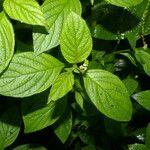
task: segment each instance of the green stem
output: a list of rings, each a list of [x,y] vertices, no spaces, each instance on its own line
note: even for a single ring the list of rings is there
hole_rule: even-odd
[[[116,51],[112,53],[114,54],[118,54],[126,52],[129,52],[131,50],[119,50],[121,51]]]

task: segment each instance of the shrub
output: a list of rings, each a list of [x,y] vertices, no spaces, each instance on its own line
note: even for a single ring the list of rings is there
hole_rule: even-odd
[[[22,150],[36,149],[38,150],[51,149],[102,150],[146,150],[150,149],[150,124],[148,126],[150,113],[150,92],[149,88],[150,64],[150,51],[148,43],[150,38],[150,0],[132,0],[128,1],[122,0],[36,0],[4,0],[0,2],[1,9],[0,18],[0,113],[0,150]],[[43,140],[44,136],[48,140]]]

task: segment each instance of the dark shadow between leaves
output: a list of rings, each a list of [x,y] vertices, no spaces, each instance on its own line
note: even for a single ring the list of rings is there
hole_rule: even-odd
[[[0,122],[3,123],[13,126],[18,127],[20,127],[21,123],[21,118],[19,110],[17,106],[12,106],[14,107],[11,107],[6,110],[5,111],[1,116],[0,118]]]
[[[4,0],[1,0],[0,3],[0,14],[3,10],[3,4]]]
[[[41,148],[42,146],[38,144],[29,144],[28,147],[30,149]]]
[[[37,110],[42,108],[46,106],[47,104],[49,92],[49,89],[47,89],[47,90],[41,93],[25,98],[22,99],[21,110],[22,110],[22,114],[25,115]]]
[[[53,103],[55,103],[55,107],[53,113],[52,118],[57,118],[61,116],[62,116],[62,113],[63,115],[65,111],[67,106],[67,96],[63,97],[65,98],[60,99],[56,102]]]
[[[54,123],[52,127],[55,129],[62,123],[63,123],[70,113],[70,111],[69,107],[65,107],[67,108],[64,110],[64,114],[63,112],[61,116],[59,119],[56,123]]]
[[[48,34],[48,33],[45,27],[41,26],[36,26],[36,24],[33,28],[33,33],[39,33],[44,34]]]
[[[124,32],[133,30],[138,24],[139,26],[140,20],[139,18],[138,18],[129,11],[128,10],[124,8],[111,5],[105,5],[107,4],[103,5],[93,12],[93,15],[96,16],[97,23],[101,24],[105,29],[113,33],[124,33]]]
[[[23,99],[21,109],[23,117],[24,116],[28,115],[28,114],[39,110],[43,108],[46,108],[48,110],[52,108],[52,110],[50,112],[51,118],[54,119],[59,117],[63,114],[65,110],[67,105],[67,101],[66,97],[65,97],[61,99],[57,100],[57,102],[53,101],[52,101],[48,103],[49,89],[39,94],[26,98]]]

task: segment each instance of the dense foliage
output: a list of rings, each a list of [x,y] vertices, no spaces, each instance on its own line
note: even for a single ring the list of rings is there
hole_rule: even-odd
[[[150,41],[150,0],[47,0],[2,0],[0,3],[0,100],[0,150],[29,150],[62,149],[85,150],[150,150],[150,145],[150,61],[150,46],[148,42]]]

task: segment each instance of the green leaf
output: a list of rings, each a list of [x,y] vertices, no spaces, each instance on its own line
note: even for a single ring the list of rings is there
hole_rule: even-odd
[[[124,85],[117,76],[114,75],[109,72],[103,70],[97,69],[92,69],[94,70],[89,70],[84,78],[84,83],[86,91],[91,100],[100,112],[101,112],[106,115],[106,116],[118,121],[128,121],[131,119],[132,111],[132,106],[129,97],[128,92]]]
[[[81,149],[82,150],[96,150],[96,146],[91,144],[90,144],[86,146]]]
[[[143,39],[143,36],[150,34],[150,30],[149,26],[150,22],[150,1],[148,0],[143,0],[140,4],[136,6],[130,7],[128,9],[132,14],[138,18],[139,18],[140,21],[136,28],[135,28],[129,32],[126,32],[125,37],[127,37],[127,38],[129,42],[133,49],[134,48],[136,47],[136,41],[142,37]]]
[[[93,33],[93,37],[96,38],[107,40],[118,40],[119,39],[118,35],[109,31],[102,26],[102,25],[99,24],[95,26]]]
[[[12,149],[15,150],[46,150],[46,148],[42,146],[35,144],[23,144],[25,145],[20,145]]]
[[[142,49],[136,49],[135,54],[135,56],[138,62],[142,65],[144,70],[146,74],[150,76],[150,54],[145,51]]]
[[[133,58],[132,54],[128,53],[119,53],[122,55],[126,57],[127,59],[128,57],[128,59],[133,65],[137,66],[137,64],[134,57]]]
[[[145,142],[147,149],[150,149],[150,123],[149,123],[146,129],[146,135]]]
[[[94,4],[94,0],[90,0],[92,6]]]
[[[139,36],[136,36],[139,34],[140,38],[141,37],[141,30],[143,30],[142,32],[143,32],[142,34],[146,34],[144,35],[150,34],[150,30],[149,26],[150,22],[150,1],[148,0],[143,0],[141,4],[134,7],[130,7],[129,10],[131,13],[138,17],[141,21],[139,25],[139,26],[136,27],[141,29],[138,31],[138,33],[134,32],[135,35],[136,33],[135,38]],[[132,40],[134,40],[133,38]]]
[[[143,91],[135,94],[132,96],[138,103],[148,110],[150,110],[150,90],[146,90],[148,91]]]
[[[79,137],[83,143],[93,145],[91,144],[95,144],[94,138],[93,135],[92,135],[89,133],[85,131],[81,131],[77,134],[79,134]],[[86,125],[85,124],[85,126],[86,126]]]
[[[143,0],[105,0],[108,2],[113,5],[124,7],[134,6],[141,3]]]
[[[101,62],[103,58],[103,56],[104,56],[106,52],[104,51],[100,51],[92,50],[92,60],[95,60]]]
[[[146,146],[142,144],[131,144],[133,145],[129,145],[129,150],[146,150]]]
[[[38,54],[48,50],[58,45],[59,44],[59,40],[63,25],[63,24],[67,17],[70,12],[73,11],[80,15],[81,15],[81,5],[79,1],[80,0],[45,0],[45,1],[42,6],[42,9],[48,25],[48,34],[40,33],[37,32],[39,31],[35,29],[33,34],[33,38],[34,48],[35,52],[38,53]]]
[[[84,101],[82,96],[79,92],[75,91],[75,99],[77,103],[80,107],[82,109],[84,109]]]
[[[36,1],[37,0],[24,0],[26,1],[22,0],[5,0],[3,5],[6,12],[11,18],[19,21],[25,23],[35,25],[39,25],[44,26],[46,25],[44,16],[40,6]]]
[[[6,147],[12,144],[16,139],[19,133],[20,129],[20,123],[21,125],[19,113],[17,108],[15,107],[13,107],[9,109],[1,116],[0,121],[0,149],[2,150]]]
[[[88,69],[102,69],[103,67],[103,66],[100,62],[96,61],[90,61],[88,67]]]
[[[24,103],[22,105],[22,110],[23,118],[25,129],[25,131],[23,132],[27,133],[34,132],[40,130],[49,126],[56,122],[64,112],[64,111],[66,107],[66,99],[62,99],[56,102],[52,101],[47,104],[43,105],[42,105],[38,102],[35,101],[31,103],[30,101],[24,101]]]
[[[60,124],[56,127],[54,131],[57,136],[61,141],[63,143],[65,143],[69,136],[72,128],[72,115],[71,111],[66,111],[66,114],[62,116],[63,118],[62,122],[60,122]]]
[[[45,90],[52,85],[53,82],[57,77],[64,66],[62,63],[53,57],[47,54],[42,54],[38,56],[35,56],[33,52],[27,52],[23,53],[19,53],[15,55],[14,56],[7,70],[0,77],[0,94],[8,96],[17,97],[26,97],[34,94],[39,93]]]
[[[136,44],[133,41],[137,42],[136,41],[138,32],[133,32],[136,27],[140,26],[140,19],[142,19],[138,17],[129,11],[129,8],[123,8],[114,6],[102,1],[102,2],[99,3],[95,5],[94,6],[92,10],[93,14],[92,12],[91,23],[92,27],[91,27],[93,35],[96,38],[104,39],[109,40],[118,40],[118,43],[120,40],[124,40],[126,38],[131,39],[132,43]],[[134,10],[136,6],[134,6],[133,9]],[[126,2],[128,2],[127,0]],[[94,18],[94,22],[93,20]],[[129,36],[130,34],[130,38]],[[129,1],[130,3],[130,0]]]
[[[139,38],[140,40],[141,35],[140,37],[140,34],[138,34],[141,30],[140,26],[138,25],[136,29],[135,27],[135,29],[125,33],[125,38],[127,38],[129,42],[129,43],[133,49],[136,47],[136,43]]]
[[[88,28],[85,21],[79,16],[73,12],[71,12],[64,24],[64,26],[62,32],[60,41],[61,51],[65,59],[70,63],[79,63],[83,61],[88,57],[91,52],[92,48],[92,40],[89,29]]]
[[[0,73],[6,68],[12,58],[14,51],[14,33],[12,25],[8,19],[7,19],[6,15],[2,12],[1,14],[0,12]]]
[[[71,71],[69,72],[65,72],[59,75],[58,77],[53,84],[51,90],[50,89],[50,94],[49,98],[54,101],[59,99],[66,95],[68,92],[72,90],[74,83],[74,76]]]
[[[128,91],[129,95],[133,94],[137,88],[138,86],[138,82],[130,77],[129,77],[124,80],[123,81],[123,82],[125,85]]]

